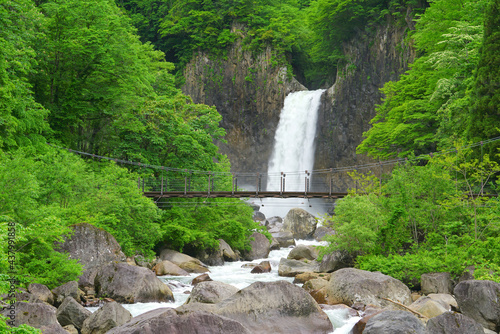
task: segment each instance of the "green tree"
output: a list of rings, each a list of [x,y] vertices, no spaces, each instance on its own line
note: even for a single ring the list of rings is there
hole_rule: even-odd
[[[36,40],[43,36],[39,29],[43,22],[43,18],[31,0],[21,0],[19,1],[1,1],[0,6],[0,20],[2,27],[0,31],[0,149],[13,149],[17,147],[30,145],[45,142],[41,134],[49,129],[46,121],[47,111],[33,99],[32,85],[27,81],[36,65],[36,54],[33,47]]]

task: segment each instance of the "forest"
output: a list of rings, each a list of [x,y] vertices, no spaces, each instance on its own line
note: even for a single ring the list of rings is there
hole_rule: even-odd
[[[500,115],[500,0],[257,0],[114,0],[1,0],[0,7],[0,264],[1,292],[7,291],[7,272],[13,268],[21,284],[42,283],[51,288],[79,277],[82,267],[54,249],[55,242],[70,231],[70,225],[85,221],[113,233],[126,255],[151,257],[159,243],[180,250],[198,250],[215,246],[221,237],[235,249],[244,250],[251,231],[261,228],[252,220],[252,209],[237,200],[220,199],[208,204],[186,199],[183,206],[161,209],[141,194],[136,182],[138,175],[159,175],[157,170],[78,156],[62,148],[148,164],[192,170],[228,172],[231,164],[213,142],[224,139],[225,130],[219,126],[221,117],[214,107],[193,103],[181,90],[183,69],[197,50],[204,50],[220,58],[234,41],[241,38],[243,47],[257,53],[269,45],[309,89],[329,85],[343,59],[343,44],[360,33],[370,34],[381,23],[400,24],[410,10],[417,25],[406,37],[414,42],[417,58],[400,80],[386,83],[382,90],[384,96],[357,152],[377,159],[408,158],[409,162],[398,167],[381,182],[370,175],[353,174],[366,186],[338,203],[335,216],[327,219],[337,232],[323,252],[346,251],[356,255],[356,267],[381,271],[416,287],[421,273],[429,271],[448,271],[458,277],[469,265],[476,265],[476,278],[500,280],[500,204],[496,197],[474,197],[476,193],[498,194]],[[446,149],[455,153],[422,160],[419,155]],[[471,143],[489,140],[488,145],[471,147]],[[10,258],[9,250],[15,250],[15,261]]]

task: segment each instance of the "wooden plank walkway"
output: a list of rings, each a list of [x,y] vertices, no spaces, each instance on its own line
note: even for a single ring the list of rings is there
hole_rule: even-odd
[[[152,198],[331,198],[333,199],[346,197],[348,193],[340,192],[315,192],[293,191],[280,192],[276,191],[216,191],[210,192],[206,191],[202,192],[198,191],[171,191],[167,192],[153,191],[145,191],[144,196]]]

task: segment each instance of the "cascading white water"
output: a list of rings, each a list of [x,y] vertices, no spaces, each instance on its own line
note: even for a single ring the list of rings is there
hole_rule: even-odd
[[[276,132],[273,152],[268,165],[267,191],[280,191],[282,184],[281,172],[285,173],[285,191],[300,191],[305,190],[305,171],[312,171],[314,162],[314,142],[321,96],[325,90],[317,90],[315,91],[302,91],[291,93],[286,97]],[[301,199],[267,199],[262,201],[263,205],[260,210],[268,217],[275,216],[284,216],[291,207],[309,206],[308,202]]]

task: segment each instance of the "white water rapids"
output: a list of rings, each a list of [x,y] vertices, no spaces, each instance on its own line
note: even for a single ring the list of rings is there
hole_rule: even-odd
[[[281,258],[286,258],[291,250],[291,248],[281,248],[283,249],[271,251],[268,258],[251,261],[226,262],[224,266],[213,266],[209,267],[209,275],[214,281],[218,281],[230,284],[240,289],[242,289],[257,281],[268,282],[283,280],[292,282],[294,277],[284,277],[278,276],[278,266]],[[122,304],[122,306],[131,312],[134,317],[154,309],[166,307],[175,308],[180,306],[185,303],[192,289],[191,282],[194,278],[201,274],[192,274],[188,276],[160,276],[159,278],[171,288],[176,302],[164,303],[148,303]],[[324,310],[329,317],[335,329],[333,334],[345,334],[350,333],[352,328],[360,318],[358,317],[349,318],[346,310]],[[270,261],[273,270],[269,273],[259,274],[250,274],[251,268],[242,268],[242,265],[249,263],[259,263],[265,260]],[[296,240],[297,244],[314,245],[318,245],[322,243],[316,241]],[[96,306],[87,308],[93,312],[98,309]]]

